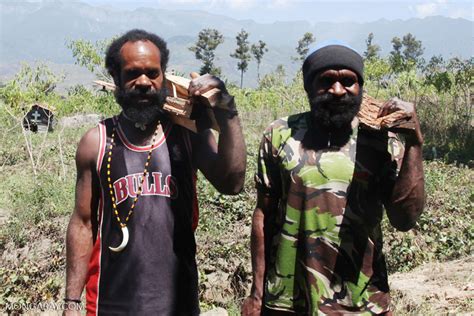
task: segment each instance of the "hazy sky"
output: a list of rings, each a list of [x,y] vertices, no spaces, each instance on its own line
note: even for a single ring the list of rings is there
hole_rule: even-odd
[[[362,22],[373,21],[383,18],[391,20],[398,19],[421,18],[434,15],[440,15],[455,18],[460,17],[473,20],[473,2],[464,0],[399,0],[385,1],[377,0],[355,1],[328,0],[324,1],[317,0],[313,1],[303,0],[136,0],[81,0],[94,5],[101,5],[106,4],[118,7],[132,9],[139,7],[150,7],[168,9],[181,9],[200,10],[232,17],[238,19],[252,19],[258,22],[267,22],[291,20],[306,20],[311,22],[330,21],[358,21]]]

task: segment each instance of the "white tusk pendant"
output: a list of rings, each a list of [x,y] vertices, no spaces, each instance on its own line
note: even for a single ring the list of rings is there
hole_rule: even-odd
[[[117,247],[110,247],[109,245],[109,249],[114,252],[120,252],[127,246],[129,238],[129,234],[128,229],[126,226],[122,226],[121,229],[123,236],[123,238],[121,244]]]

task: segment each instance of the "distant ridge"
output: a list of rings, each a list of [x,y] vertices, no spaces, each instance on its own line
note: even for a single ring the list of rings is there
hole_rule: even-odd
[[[13,64],[22,61],[46,60],[58,64],[73,63],[71,52],[65,46],[66,40],[82,38],[93,41],[111,37],[132,28],[142,28],[156,33],[164,37],[169,43],[171,51],[170,67],[185,73],[199,68],[199,64],[187,48],[194,42],[199,31],[206,27],[217,28],[225,37],[225,42],[217,50],[217,63],[229,79],[237,81],[239,74],[236,68],[236,61],[228,56],[235,48],[235,34],[243,28],[250,33],[250,41],[255,42],[261,39],[267,43],[269,51],[264,57],[261,66],[261,73],[264,74],[275,69],[278,64],[283,64],[290,74],[301,66],[291,61],[298,40],[306,32],[312,32],[318,41],[330,38],[340,38],[362,53],[365,48],[365,40],[371,31],[375,34],[374,42],[382,47],[381,55],[387,55],[391,49],[391,40],[395,35],[400,37],[409,32],[422,41],[425,51],[424,57],[428,59],[433,55],[441,55],[447,58],[454,56],[467,58],[473,55],[473,22],[465,19],[455,19],[438,16],[421,19],[395,20],[391,21],[383,19],[366,23],[347,22],[343,23],[296,21],[292,22],[258,23],[252,20],[238,20],[225,16],[212,14],[202,11],[183,10],[178,11],[149,8],[140,8],[133,10],[116,9],[109,6],[93,6],[79,2],[66,2],[62,1],[29,3],[23,2],[0,2],[0,54],[1,72],[5,64]],[[253,61],[243,81],[249,84],[255,84],[256,73]]]

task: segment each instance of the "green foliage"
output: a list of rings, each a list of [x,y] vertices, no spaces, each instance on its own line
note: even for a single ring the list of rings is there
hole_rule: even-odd
[[[220,69],[214,65],[215,51],[218,46],[224,42],[223,36],[218,30],[214,29],[207,28],[200,31],[198,35],[198,38],[194,46],[189,47],[190,51],[194,52],[196,60],[202,60],[202,65],[200,70],[200,74],[202,75],[207,73],[212,74],[217,76],[220,75]]]
[[[391,56],[388,61],[383,59],[365,60],[365,67],[366,79],[364,89],[371,95],[381,100],[386,100],[395,96],[407,101],[413,102],[416,106],[418,115],[425,138],[425,157],[430,159],[435,158],[442,158],[449,162],[455,161],[465,163],[472,162],[474,155],[474,147],[472,117],[472,105],[470,99],[473,69],[473,63],[468,60],[464,61],[457,58],[446,61],[439,57],[433,57],[428,64],[420,69],[410,68],[393,73],[393,67],[390,71]]]
[[[447,68],[446,69],[446,64],[442,56],[441,55],[437,56],[433,56],[429,61],[428,64],[424,66],[422,70],[425,77],[425,85],[433,85],[436,89],[438,93],[442,93],[444,91],[448,91],[452,87],[453,81]]]
[[[109,116],[119,113],[120,107],[115,101],[113,93],[106,91],[92,91],[85,88],[81,85],[78,85],[69,89],[66,99],[62,101],[60,116],[69,115],[79,113],[99,113],[104,116]]]
[[[393,72],[397,73],[403,70],[403,59],[401,51],[402,46],[403,46],[400,38],[399,37],[395,37],[391,40],[393,49],[390,53],[390,59],[389,57],[391,67]]]
[[[412,33],[408,33],[401,39],[395,36],[392,40],[393,49],[390,54],[390,62],[392,69],[393,73],[398,73],[404,71],[408,71],[422,65],[423,61],[421,57],[423,53],[424,49],[420,40],[416,40],[416,37],[411,34]]]
[[[370,57],[372,58],[367,58],[364,62],[365,89],[376,92],[372,96],[376,98],[378,97],[380,91],[387,82],[389,78],[391,70],[389,62],[385,59],[380,58],[376,57]]]
[[[457,57],[453,57],[448,63],[447,68],[453,72],[455,84],[458,86],[466,98],[470,97],[473,84],[474,84],[473,80],[474,76],[474,57],[472,57],[468,60],[463,60]]]
[[[97,41],[93,43],[87,40],[79,39],[69,41],[66,46],[72,51],[73,56],[75,59],[75,63],[86,68],[100,79],[105,81],[112,82],[112,78],[108,72],[105,68],[105,55],[107,47],[109,46],[113,39],[109,39]]]
[[[43,63],[39,63],[33,66],[23,63],[20,70],[13,79],[9,81],[2,87],[0,87],[0,100],[2,100],[9,111],[14,115],[19,115],[27,110],[27,106],[34,102],[46,103],[55,98],[54,91],[56,85],[64,79],[64,75],[60,74],[56,74],[51,71],[47,65]]]
[[[270,89],[284,86],[286,83],[286,72],[284,66],[280,64],[276,67],[275,71],[272,72],[264,76],[260,82],[259,83],[259,89]]]
[[[298,42],[298,44],[296,48],[297,56],[297,57],[292,58],[296,61],[298,61],[303,62],[307,55],[309,50],[309,46],[317,40],[311,32],[306,32],[303,36]]]
[[[249,62],[251,58],[250,52],[250,48],[248,40],[249,33],[242,29],[236,36],[237,47],[233,54],[231,52],[230,56],[238,60],[237,67],[241,72],[241,77],[240,88],[242,88],[243,82],[243,75],[247,70]]]
[[[407,33],[407,34],[403,36],[402,43],[404,47],[403,53],[404,61],[413,63],[416,65],[420,64],[422,61],[421,57],[423,54],[424,49],[421,41],[416,39],[417,38],[410,33]]]
[[[417,223],[416,227],[407,233],[398,232],[389,225],[386,219],[383,224],[385,232],[384,244],[389,272],[400,271],[407,271],[425,262],[451,260],[470,255],[474,250],[472,243],[474,239],[473,213],[474,201],[474,190],[473,185],[474,173],[472,169],[457,168],[438,162],[430,162],[425,164],[425,175],[427,199],[425,209]]]
[[[372,32],[371,33],[370,32],[366,41],[366,51],[364,52],[364,56],[366,60],[369,60],[374,59],[379,57],[379,53],[381,49],[379,45],[373,44],[372,43],[374,36]]]
[[[251,48],[251,52],[254,58],[256,59],[257,63],[257,79],[259,83],[260,81],[260,67],[261,61],[264,55],[268,50],[268,48],[266,48],[266,43],[261,40],[259,40],[257,44],[252,44]]]

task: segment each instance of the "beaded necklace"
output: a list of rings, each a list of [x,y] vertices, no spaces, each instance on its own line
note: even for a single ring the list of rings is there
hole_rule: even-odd
[[[142,178],[135,197],[128,213],[124,221],[121,220],[118,211],[115,199],[114,190],[112,183],[111,176],[111,170],[112,150],[115,145],[116,124],[114,125],[111,136],[111,143],[110,143],[107,161],[107,178],[110,195],[112,203],[112,208],[118,223],[122,230],[126,229],[126,227],[131,215],[132,215],[136,204],[142,192],[142,188],[144,183],[145,178],[148,173],[147,169],[149,165],[154,147],[156,137],[158,133],[160,123],[159,120],[151,143],[144,169]],[[118,250],[115,251],[120,251],[127,245],[122,243],[123,247],[113,248]],[[127,232],[127,240],[128,238],[128,230]]]

